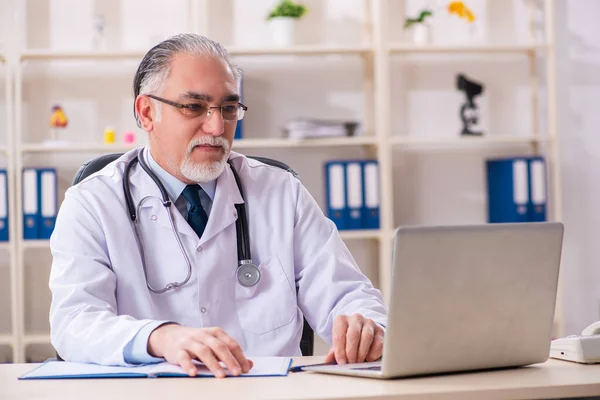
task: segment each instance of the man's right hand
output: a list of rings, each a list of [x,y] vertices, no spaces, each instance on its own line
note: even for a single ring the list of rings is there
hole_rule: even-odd
[[[167,324],[159,327],[152,332],[148,341],[148,351],[151,356],[165,358],[169,363],[181,366],[190,376],[195,376],[197,370],[192,361],[196,359],[205,364],[216,377],[221,378],[226,376],[225,371],[218,362],[222,361],[233,376],[238,376],[242,373],[247,373],[253,366],[252,361],[246,359],[239,344],[219,327],[196,329],[173,324]]]

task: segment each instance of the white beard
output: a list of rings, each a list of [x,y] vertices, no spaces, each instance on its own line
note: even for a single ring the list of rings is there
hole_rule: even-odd
[[[192,181],[200,183],[208,182],[216,179],[220,176],[224,169],[229,155],[229,145],[227,141],[221,137],[209,136],[193,140],[188,146],[187,152],[185,158],[181,161],[180,170],[184,177]],[[191,157],[194,146],[206,144],[214,146],[221,146],[223,149],[223,157],[219,161],[200,163],[195,163]]]

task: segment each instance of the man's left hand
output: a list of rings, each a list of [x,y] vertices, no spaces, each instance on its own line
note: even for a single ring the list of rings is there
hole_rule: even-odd
[[[341,315],[336,317],[333,326],[333,345],[329,352],[325,358],[325,362],[329,363],[334,361],[338,364],[369,362],[377,360],[382,355],[384,339],[384,332],[383,328],[372,320],[357,314],[351,316]]]

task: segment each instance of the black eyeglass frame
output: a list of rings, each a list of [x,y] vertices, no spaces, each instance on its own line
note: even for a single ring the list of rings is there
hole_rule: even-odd
[[[176,102],[166,99],[150,94],[146,94],[148,97],[172,106],[181,109],[186,109],[191,111],[195,111],[194,108],[198,107],[198,104],[184,104]],[[207,106],[207,113],[206,117],[210,117],[212,114],[211,110],[216,108],[220,110],[222,119],[225,121],[232,122],[242,120],[248,108],[247,106],[240,102],[237,102],[239,108],[240,106],[242,110],[241,117],[240,116],[235,120],[229,120],[224,118],[223,111],[223,105],[219,106]]]

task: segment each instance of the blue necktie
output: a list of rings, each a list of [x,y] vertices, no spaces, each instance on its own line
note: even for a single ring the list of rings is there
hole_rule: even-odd
[[[207,215],[201,204],[199,192],[202,189],[197,185],[189,185],[183,190],[182,194],[191,206],[188,212],[187,221],[200,238],[202,235],[206,226],[208,219]]]

